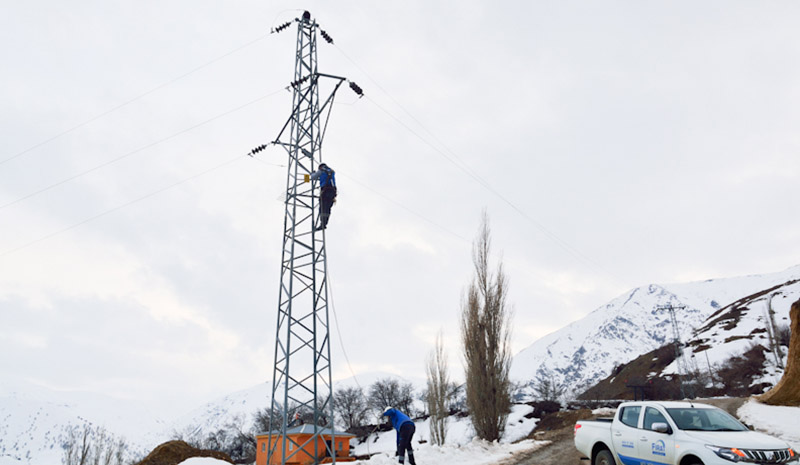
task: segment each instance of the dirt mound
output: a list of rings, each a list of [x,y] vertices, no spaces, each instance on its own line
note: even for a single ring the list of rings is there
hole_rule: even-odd
[[[176,440],[164,443],[158,446],[140,462],[135,465],[175,465],[179,464],[187,459],[195,457],[209,457],[229,462],[234,463],[228,455],[221,452],[209,450],[203,450],[195,448],[183,441]]]
[[[559,430],[567,428],[572,433],[572,429],[577,421],[593,418],[592,411],[588,409],[582,409],[578,410],[574,410],[560,411],[546,414],[538,421],[533,433],[534,434],[538,432]]]
[[[787,363],[786,368],[782,377],[778,384],[772,389],[760,397],[761,401],[767,404],[774,405],[800,406],[800,359],[800,326],[800,299],[792,304],[790,312],[791,325],[790,329],[791,333]]]

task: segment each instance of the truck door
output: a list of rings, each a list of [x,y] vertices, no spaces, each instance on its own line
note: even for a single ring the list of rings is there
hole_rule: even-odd
[[[639,423],[642,406],[627,406],[621,408],[618,413],[618,421],[612,422],[612,440],[614,448],[618,456],[619,461],[624,464],[630,464],[639,462],[634,458],[638,457],[637,448],[637,439],[641,431],[639,428]]]
[[[657,409],[653,407],[646,407],[644,412],[642,429],[638,431],[639,435],[637,445],[638,456],[642,465],[657,465],[672,464],[674,457],[674,438],[671,432],[673,427],[670,425],[670,432],[666,433],[661,433],[653,430],[653,424],[660,423],[670,424],[665,415]]]

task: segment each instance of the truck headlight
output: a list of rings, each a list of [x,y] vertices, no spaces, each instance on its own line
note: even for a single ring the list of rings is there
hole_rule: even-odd
[[[736,448],[727,448],[710,445],[706,445],[706,447],[714,452],[718,456],[726,460],[734,462],[746,461],[746,455],[740,450]]]

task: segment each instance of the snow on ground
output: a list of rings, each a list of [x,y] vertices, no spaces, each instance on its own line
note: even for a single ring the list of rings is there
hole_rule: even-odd
[[[426,444],[415,447],[415,457],[417,462],[427,465],[484,465],[495,464],[523,452],[533,450],[544,445],[546,441],[525,440],[514,444],[494,442],[490,443],[479,439],[475,439],[464,445],[445,444],[444,446],[437,446]],[[371,457],[368,461],[361,461],[351,462],[355,465],[363,464],[368,465],[394,465],[398,463],[393,451],[390,453],[381,453]]]
[[[529,419],[524,417],[533,411],[533,407],[526,405],[514,405],[506,423],[506,433],[501,441],[492,443],[477,439],[468,418],[451,418],[447,430],[446,443],[443,447],[430,444],[430,424],[429,420],[415,422],[416,430],[413,441],[416,461],[428,465],[488,465],[498,463],[520,453],[533,450],[547,444],[547,441],[525,440],[513,443],[526,437],[532,430],[538,420],[534,418]],[[351,455],[371,455],[370,460],[350,462],[354,465],[393,465],[397,464],[396,451],[396,432],[391,431],[370,435],[365,443],[359,445],[355,439],[351,442]],[[191,458],[178,465],[229,465],[225,462],[210,458]]]
[[[512,405],[512,410],[506,422],[506,431],[500,443],[509,443],[520,440],[528,435],[533,429],[538,419],[534,418],[529,419],[524,417],[533,411],[533,407],[522,404]],[[394,454],[396,450],[396,431],[391,431],[370,435],[363,444],[356,439],[351,440],[351,450],[353,455],[369,455],[383,452]],[[458,418],[452,416],[448,419],[445,445],[461,446],[471,443],[475,435],[473,428],[468,417]],[[420,446],[426,443],[430,443],[430,419],[415,422],[416,429],[413,441],[413,446],[415,450]]]
[[[752,398],[736,411],[740,419],[747,424],[752,426],[757,430],[781,439],[789,443],[792,448],[796,451],[800,450],[800,432],[797,427],[798,421],[800,417],[800,407],[770,406],[757,401]]]
[[[613,417],[616,413],[617,408],[604,407],[603,407],[596,409],[592,410],[592,414],[599,417]]]
[[[204,458],[196,457],[194,458],[190,458],[177,465],[230,465],[229,462],[212,458]]]
[[[517,454],[540,447],[546,443],[542,441],[525,440],[515,444],[499,443],[495,442],[491,443],[477,439],[463,445],[446,445],[441,447],[424,444],[415,448],[415,457],[417,462],[427,465],[483,465],[496,464]],[[397,465],[397,459],[393,453],[381,453],[372,457],[367,461],[345,462],[355,465],[365,464],[372,465]],[[211,458],[190,458],[178,465],[230,465],[226,462]]]
[[[532,411],[531,407],[523,405],[515,405],[507,423],[507,436],[503,441],[491,443],[475,439],[468,418],[453,420],[449,423],[447,444],[441,447],[431,445],[429,441],[429,421],[417,422],[417,432],[414,439],[415,456],[419,462],[428,465],[486,465],[499,463],[521,452],[533,450],[546,444],[542,441],[525,440],[517,443],[512,442],[528,435],[535,424],[536,419],[525,419],[524,415]],[[800,407],[784,407],[768,406],[752,399],[739,408],[738,415],[745,423],[752,425],[758,430],[785,440],[796,450],[800,450],[800,431],[796,429],[797,420],[800,416]],[[375,454],[367,461],[350,462],[356,465],[393,465],[398,462],[394,455],[395,447],[395,432],[393,431],[371,436],[367,443],[358,445],[353,442],[355,454]],[[193,458],[183,462],[179,465],[227,465],[227,462],[209,458]],[[418,443],[422,439],[426,443]]]
[[[533,407],[526,405],[514,405],[507,420],[505,434],[499,443],[491,443],[475,439],[475,434],[469,419],[450,417],[448,422],[445,445],[440,447],[430,444],[430,419],[416,422],[416,430],[413,441],[415,456],[419,462],[428,465],[444,465],[456,463],[468,465],[475,465],[495,463],[516,453],[540,447],[546,442],[528,440],[513,444],[512,443],[524,438],[532,431],[538,419],[524,417],[533,411]],[[355,462],[373,465],[396,464],[396,431],[391,431],[370,435],[364,443],[358,443],[357,438],[351,441],[351,455],[373,455],[369,461]]]

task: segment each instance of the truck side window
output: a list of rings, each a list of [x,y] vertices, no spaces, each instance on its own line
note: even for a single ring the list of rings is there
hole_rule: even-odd
[[[636,428],[638,425],[638,420],[641,409],[641,406],[630,406],[622,408],[620,415],[620,421],[624,424],[628,426]]]
[[[653,424],[659,422],[669,424],[663,414],[656,409],[651,407],[647,407],[645,411],[644,422],[644,429],[651,430]]]

